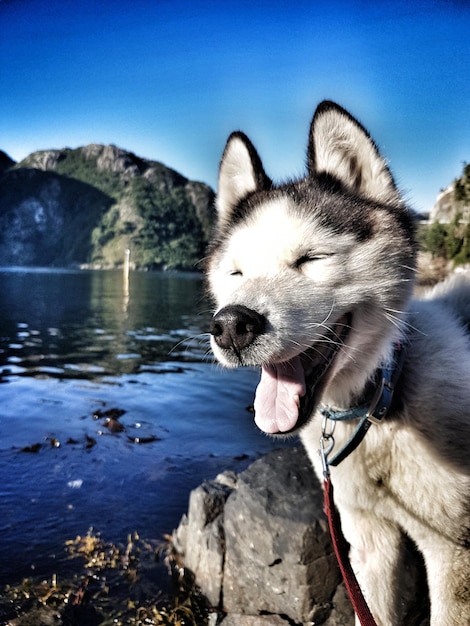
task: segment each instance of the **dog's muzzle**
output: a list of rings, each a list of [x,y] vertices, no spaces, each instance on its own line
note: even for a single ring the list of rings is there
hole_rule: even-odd
[[[257,365],[261,367],[261,378],[257,388],[255,400],[255,421],[260,429],[272,435],[284,435],[292,433],[305,425],[315,412],[324,388],[330,378],[333,365],[351,330],[352,314],[348,313],[341,315],[335,322],[328,326],[323,326],[315,341],[306,350],[288,358],[272,358],[264,363],[260,362],[260,342],[256,341],[260,336],[269,334],[271,328],[268,319],[263,315],[242,305],[228,305],[216,313],[211,322],[210,329],[213,344],[219,353],[219,359],[229,366],[246,365]]]

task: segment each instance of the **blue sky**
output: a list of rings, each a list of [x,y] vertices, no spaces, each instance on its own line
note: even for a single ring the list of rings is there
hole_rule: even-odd
[[[218,162],[229,132],[242,128],[256,145],[269,175],[276,180],[303,174],[308,128],[316,104],[324,98],[336,100],[364,123],[388,159],[399,185],[416,210],[429,211],[439,190],[461,173],[464,160],[470,162],[470,2],[466,0],[377,0],[259,1],[63,0],[0,0],[0,148],[17,161],[36,149],[76,147],[90,143],[112,143],[142,156],[163,162],[188,177],[216,186]]]

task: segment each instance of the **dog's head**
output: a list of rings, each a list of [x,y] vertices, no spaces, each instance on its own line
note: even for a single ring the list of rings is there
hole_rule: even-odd
[[[304,179],[274,186],[265,172],[255,148],[243,133],[236,132],[229,137],[220,165],[217,205],[218,220],[207,263],[208,285],[218,307],[210,326],[212,348],[218,360],[228,367],[243,365],[261,366],[262,374],[255,401],[255,421],[261,429],[272,434],[293,433],[310,419],[322,395],[340,405],[359,393],[387,349],[391,336],[412,289],[414,252],[412,216],[401,199],[388,168],[366,130],[343,109],[331,102],[323,102],[317,109],[311,125],[308,152],[308,174]]]

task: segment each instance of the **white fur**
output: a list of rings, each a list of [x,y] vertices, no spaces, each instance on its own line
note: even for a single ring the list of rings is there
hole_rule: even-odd
[[[316,122],[313,128],[317,171],[332,174],[354,190],[366,197],[376,199],[384,202],[396,201],[399,197],[394,187],[392,178],[384,160],[379,155],[375,146],[352,119],[345,115],[338,115],[337,111],[332,111],[324,114]]]
[[[232,199],[242,197],[256,189],[256,184],[253,167],[249,154],[243,141],[239,137],[234,137],[228,145],[224,156],[223,165],[220,170],[219,174],[217,199],[216,200],[219,219],[229,211],[233,206]]]

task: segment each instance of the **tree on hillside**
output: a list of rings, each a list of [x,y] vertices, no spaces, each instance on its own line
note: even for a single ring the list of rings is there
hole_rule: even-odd
[[[423,238],[423,246],[424,250],[431,252],[434,256],[438,256],[446,258],[446,249],[447,225],[435,222],[429,226],[426,231]]]
[[[436,222],[430,225],[425,232],[423,239],[423,249],[435,255],[453,261],[456,265],[470,262],[470,221],[462,219],[462,214],[458,213],[449,225]]]
[[[461,177],[454,181],[454,200],[465,205],[470,205],[470,164],[464,163],[463,171]]]

